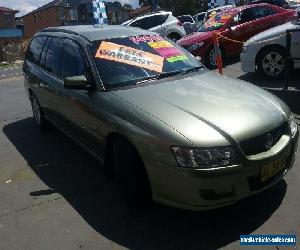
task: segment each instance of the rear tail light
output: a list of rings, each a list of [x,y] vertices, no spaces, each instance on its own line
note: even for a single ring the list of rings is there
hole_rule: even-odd
[[[183,26],[183,24],[179,21],[177,21],[177,25],[179,26]]]

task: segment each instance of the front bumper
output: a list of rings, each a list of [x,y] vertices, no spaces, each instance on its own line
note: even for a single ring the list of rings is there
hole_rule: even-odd
[[[262,160],[246,160],[240,165],[223,168],[206,170],[184,169],[176,167],[167,167],[157,166],[153,161],[151,168],[151,172],[152,178],[151,182],[153,194],[153,200],[168,205],[180,208],[192,210],[207,210],[231,204],[236,202],[244,198],[258,193],[269,188],[279,182],[292,167],[293,165],[298,143],[299,131],[296,136],[288,141],[290,142],[277,154],[269,158]],[[262,167],[284,156],[284,154],[287,158],[286,165],[282,170],[268,180],[261,182],[261,171]]]

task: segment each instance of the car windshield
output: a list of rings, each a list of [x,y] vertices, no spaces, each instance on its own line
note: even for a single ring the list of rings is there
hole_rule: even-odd
[[[146,80],[157,79],[194,70],[203,69],[203,65],[196,60],[193,56],[172,42],[159,35],[144,35],[142,36],[126,37],[97,41],[93,41],[90,45],[90,50],[94,61],[103,82],[106,88],[120,87],[133,84],[137,84]]]
[[[232,20],[233,16],[232,14],[228,13],[219,13],[221,14],[217,14],[209,19],[200,27],[198,31],[200,32],[204,32],[216,30],[220,29],[230,22]]]

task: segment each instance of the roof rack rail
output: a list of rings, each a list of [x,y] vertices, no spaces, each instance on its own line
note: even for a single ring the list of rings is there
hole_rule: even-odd
[[[49,27],[51,28],[46,28],[42,30],[38,31],[41,32],[62,32],[70,34],[79,34],[74,31],[69,30],[61,28],[55,28],[55,27],[53,28]]]

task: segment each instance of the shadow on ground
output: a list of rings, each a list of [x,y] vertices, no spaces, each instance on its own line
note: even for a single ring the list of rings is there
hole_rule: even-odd
[[[293,113],[300,115],[300,100],[299,102],[300,94],[300,77],[299,79],[300,74],[300,70],[295,70],[291,75],[291,80],[288,86],[290,87],[286,90],[283,90],[284,84],[284,80],[273,80],[267,79],[258,74],[252,73],[248,73],[241,76],[239,78],[246,81],[254,84],[260,87],[264,88],[280,98],[281,99],[290,107]]]
[[[125,247],[132,249],[216,249],[239,239],[240,234],[250,234],[268,220],[281,203],[286,191],[286,184],[283,180],[272,188],[256,196],[244,200],[232,206],[208,212],[198,212],[184,211],[154,204],[146,210],[138,211],[127,208],[119,198],[118,193],[102,172],[99,164],[56,129],[44,134],[37,129],[31,117],[7,125],[3,128],[3,132],[20,153],[27,160],[28,164],[42,181],[48,186],[50,190],[35,190],[27,195],[48,195],[56,192],[62,195],[67,201],[82,217],[91,227],[105,237]]]

